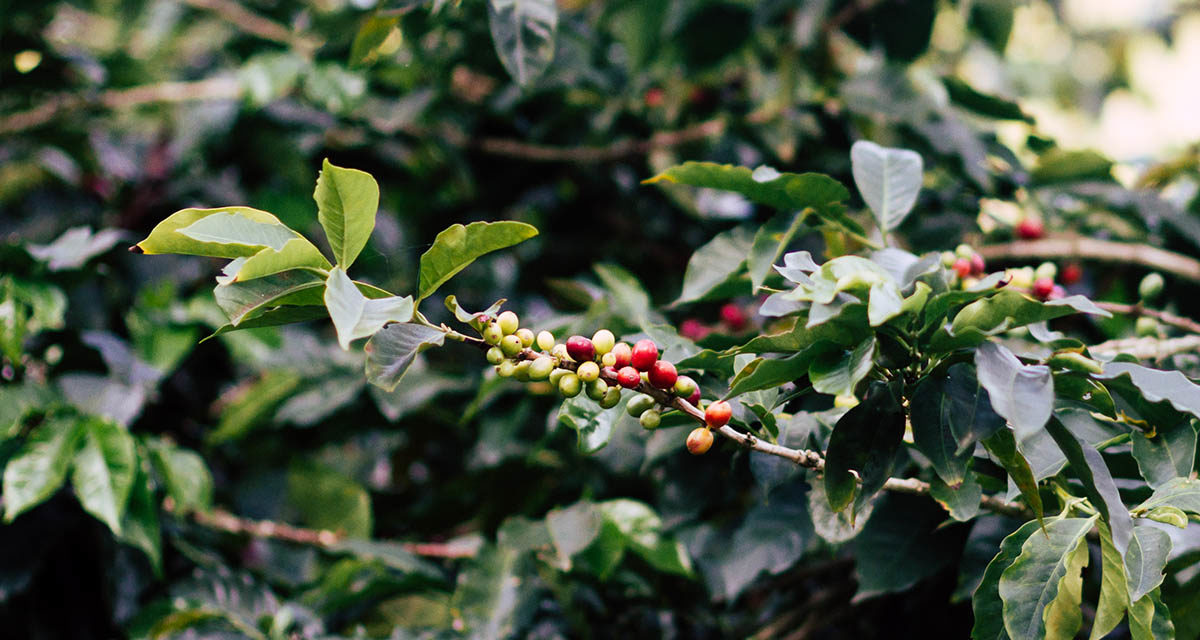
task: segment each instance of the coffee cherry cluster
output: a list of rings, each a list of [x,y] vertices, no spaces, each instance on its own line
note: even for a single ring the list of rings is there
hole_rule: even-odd
[[[629,415],[636,417],[645,429],[652,430],[660,425],[663,412],[672,409],[672,398],[681,398],[696,408],[700,408],[701,392],[696,380],[678,373],[673,363],[660,359],[658,347],[652,339],[642,339],[631,345],[616,341],[614,334],[606,329],[599,330],[591,338],[575,335],[560,344],[548,330],[537,333],[519,326],[519,317],[513,311],[504,311],[494,319],[483,317],[477,318],[481,336],[488,347],[486,357],[500,376],[524,382],[547,382],[566,398],[584,394],[607,410],[620,404],[622,388],[639,392],[625,405]],[[706,424],[689,435],[687,445],[690,452],[697,455],[706,452],[712,444],[711,428],[719,428],[728,422],[731,411],[727,402],[713,402],[705,413]]]
[[[1059,275],[1057,266],[1050,262],[1045,262],[1035,268],[1027,266],[1020,268],[1008,269],[1006,273],[1010,286],[1025,291],[1029,291],[1032,295],[1040,300],[1052,300],[1066,297],[1066,292],[1062,285],[1055,282],[1055,278]],[[1073,278],[1076,274],[1070,274]]]
[[[971,288],[985,273],[986,265],[983,257],[968,244],[960,244],[953,252],[947,251],[942,254],[943,265],[954,272],[963,289]]]

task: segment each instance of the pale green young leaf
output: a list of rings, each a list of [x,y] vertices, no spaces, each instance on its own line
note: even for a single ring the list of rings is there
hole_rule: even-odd
[[[1110,529],[1106,523],[1099,523],[1101,563],[1101,588],[1089,640],[1099,640],[1109,633],[1119,624],[1130,604],[1125,568],[1121,553],[1113,543]]]
[[[555,41],[558,22],[558,5],[552,0],[488,0],[488,15],[493,44],[504,67],[520,86],[528,87],[547,70],[555,55]]]
[[[1023,543],[1020,555],[1001,575],[998,588],[1003,604],[1003,616],[1005,629],[1012,640],[1040,640],[1046,634],[1045,610],[1058,596],[1061,581],[1074,566],[1073,555],[1080,544],[1084,544],[1085,535],[1095,523],[1096,518],[1067,518],[1047,522],[1044,535],[1032,535]]]
[[[923,162],[920,155],[910,150],[883,147],[870,141],[863,140],[854,143],[851,149],[852,173],[858,189],[874,215],[882,232],[886,234],[897,227],[913,208],[922,183]]]
[[[344,350],[348,350],[352,341],[373,335],[388,323],[393,322],[404,323],[410,321],[413,315],[413,302],[411,296],[376,299],[369,299],[363,295],[342,269],[338,267],[331,270],[325,286],[324,301],[337,331],[339,343]]]
[[[366,172],[334,166],[325,158],[313,195],[318,207],[318,219],[327,237],[337,265],[344,270],[349,268],[366,244],[374,228],[379,201],[379,188],[374,178]]]
[[[179,254],[226,258],[251,257],[266,247],[281,248],[290,240],[300,236],[269,213],[248,207],[233,206],[211,209],[188,208],[178,211],[156,225],[147,238],[134,246],[143,254]]]

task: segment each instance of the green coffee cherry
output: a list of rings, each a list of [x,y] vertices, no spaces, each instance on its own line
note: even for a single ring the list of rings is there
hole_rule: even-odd
[[[629,415],[633,417],[639,417],[645,412],[653,408],[656,404],[655,399],[648,395],[644,394],[638,394],[627,403],[626,408]]]
[[[1158,335],[1159,324],[1156,318],[1146,316],[1142,316],[1137,319],[1135,326],[1136,335],[1140,337],[1154,337]]]
[[[602,366],[607,367],[615,367],[617,361],[617,357],[615,353],[610,352],[602,355],[601,358],[601,362]]]
[[[1143,303],[1151,303],[1161,295],[1165,284],[1162,275],[1156,272],[1151,272],[1142,279],[1138,288],[1139,297]]]
[[[514,376],[517,368],[517,364],[510,360],[505,360],[496,367],[497,374],[503,378],[510,378]]]
[[[613,333],[606,329],[601,329],[594,334],[592,341],[594,348],[596,354],[602,356],[610,352],[615,345],[615,337]]]
[[[1034,270],[1034,281],[1045,278],[1045,279],[1054,280],[1057,275],[1057,266],[1051,262],[1043,262]]]
[[[941,260],[944,267],[948,268],[952,268],[958,258],[953,251],[944,251],[941,255]]]
[[[582,382],[576,374],[569,372],[560,378],[558,384],[558,388],[561,394],[567,397],[576,397],[582,390]]]
[[[565,344],[560,343],[554,345],[551,351],[551,355],[559,359],[559,361],[571,361],[570,357],[567,351]]]
[[[599,379],[587,383],[585,388],[587,396],[591,399],[598,402],[602,401],[609,390],[609,386],[606,381]]]
[[[491,364],[496,365],[500,364],[505,358],[503,351],[497,347],[492,347],[487,350],[486,357],[487,361]]]
[[[970,259],[975,252],[973,248],[969,245],[964,243],[957,246],[954,253],[955,253],[956,257]]]
[[[500,347],[504,355],[511,357],[515,356],[521,352],[523,348],[520,338],[515,335],[507,335],[500,341]]]
[[[496,345],[500,343],[504,335],[498,323],[492,321],[483,332],[483,338],[486,343],[492,345]]]
[[[688,398],[694,393],[697,388],[695,381],[689,377],[685,376],[679,376],[676,380],[673,390],[676,395],[683,398]]]
[[[642,427],[648,430],[652,430],[657,428],[661,421],[661,414],[656,410],[652,409],[644,412],[640,415],[639,421]]]
[[[546,380],[555,369],[555,363],[552,357],[546,356],[540,356],[534,360],[530,366],[529,373],[531,380],[538,381]]]
[[[521,382],[529,382],[532,380],[530,372],[532,362],[528,360],[523,360],[517,364],[513,378]]]
[[[589,361],[579,365],[576,372],[582,381],[587,382],[598,380],[600,373],[599,365],[594,362]]]
[[[497,322],[504,335],[510,335],[515,333],[519,327],[519,320],[518,315],[511,311],[503,311],[497,318]]]
[[[534,343],[535,336],[531,330],[526,328],[521,328],[516,331],[515,334],[521,341],[523,347],[527,348],[531,347]]]
[[[611,386],[608,389],[603,398],[599,403],[600,406],[605,409],[610,409],[617,406],[620,402],[621,398],[621,389],[617,386]]]
[[[549,352],[555,347],[555,340],[552,334],[548,331],[543,330],[538,333],[536,337],[536,341],[538,348],[544,351]]]
[[[548,381],[553,385],[557,385],[563,376],[572,371],[562,368],[556,368],[549,374]]]

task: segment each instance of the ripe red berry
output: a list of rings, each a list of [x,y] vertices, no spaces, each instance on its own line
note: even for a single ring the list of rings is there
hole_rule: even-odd
[[[644,339],[638,341],[631,350],[631,360],[630,364],[636,369],[640,371],[649,371],[658,358],[658,350],[656,345],[651,339]]]
[[[1017,235],[1023,239],[1032,240],[1041,238],[1044,234],[1044,225],[1039,219],[1033,218],[1024,218],[1018,224],[1016,228]]]
[[[1050,296],[1056,286],[1051,278],[1039,278],[1033,283],[1032,292],[1034,296],[1042,300],[1047,300]]]
[[[1059,280],[1065,285],[1071,285],[1076,283],[1082,278],[1083,272],[1081,266],[1077,263],[1070,263],[1064,267],[1059,275]]]
[[[969,276],[971,272],[971,260],[964,258],[957,258],[952,267],[960,279]]]
[[[1056,300],[1061,299],[1066,297],[1066,291],[1061,285],[1055,284],[1052,289],[1048,296],[1048,300]]]
[[[718,401],[709,405],[705,412],[705,420],[707,425],[712,428],[720,428],[729,422],[732,414],[732,407],[728,402],[722,401]]]
[[[623,387],[629,389],[633,389],[638,387],[641,381],[641,377],[639,372],[631,366],[625,366],[617,372],[617,382]]]
[[[746,317],[741,307],[733,303],[727,303],[721,307],[719,314],[722,322],[730,329],[734,331],[741,331],[746,326]]]
[[[660,107],[663,104],[665,97],[664,91],[660,88],[656,87],[652,87],[645,92],[644,97],[644,101],[647,107],[654,108]]]
[[[631,347],[626,343],[622,342],[616,344],[610,352],[615,357],[615,361],[613,367],[618,370],[631,364]]]
[[[592,341],[587,338],[576,335],[570,337],[566,342],[566,346],[568,354],[571,358],[578,362],[585,362],[593,360],[595,356],[595,349]]]
[[[671,389],[677,380],[678,376],[675,366],[670,362],[663,360],[659,360],[653,364],[648,373],[650,385],[660,389]]]
[[[981,275],[984,273],[986,265],[984,259],[980,254],[976,253],[970,259],[971,274],[976,275]]]
[[[700,340],[707,336],[710,332],[708,328],[696,318],[688,318],[683,321],[680,326],[680,335],[691,340]]]
[[[687,399],[688,403],[693,406],[698,407],[701,399],[701,392],[698,386],[693,392]]]

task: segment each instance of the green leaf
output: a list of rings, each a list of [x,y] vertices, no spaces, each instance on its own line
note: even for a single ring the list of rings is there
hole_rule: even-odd
[[[375,333],[364,347],[367,357],[365,368],[367,381],[388,391],[394,390],[399,384],[418,354],[429,348],[443,345],[446,334],[439,329],[411,323],[393,323]]]
[[[175,513],[186,514],[195,511],[208,511],[212,506],[213,478],[202,457],[194,452],[177,446],[163,439],[155,439],[148,442],[151,460],[156,471],[163,481],[167,494],[175,502]]]
[[[17,516],[52,496],[64,483],[79,439],[83,432],[83,426],[74,417],[54,417],[47,420],[34,429],[4,469],[3,492],[6,522],[12,522]]]
[[[445,298],[444,303],[448,310],[452,312],[457,320],[465,324],[469,324],[476,329],[483,329],[483,323],[476,319],[480,316],[484,316],[495,317],[504,304],[507,300],[502,298],[493,303],[490,307],[481,312],[473,313],[467,311],[459,305],[455,296],[451,295]]]
[[[122,520],[134,480],[137,464],[134,440],[126,429],[109,421],[93,418],[82,423],[82,443],[73,460],[71,481],[78,499],[85,510],[106,524],[116,534],[120,534]]]
[[[690,258],[684,276],[681,294],[674,304],[705,300],[712,294],[720,292],[722,285],[742,276],[749,251],[750,251],[755,238],[747,227],[736,227],[718,234],[710,241],[698,249]]]
[[[681,544],[662,535],[662,522],[657,513],[644,503],[628,499],[617,499],[600,503],[596,506],[604,516],[613,523],[625,538],[629,549],[640,556],[659,571],[685,576],[692,576],[691,562]]]
[[[70,228],[48,245],[26,244],[25,249],[34,258],[45,263],[50,271],[60,271],[80,268],[92,258],[106,252],[118,243],[124,233],[117,229],[106,229],[93,233],[90,227],[82,226]]]
[[[1094,518],[1068,518],[1050,521],[1045,526],[1045,535],[1031,535],[1023,542],[1019,557],[1001,574],[997,590],[1003,602],[1003,617],[1005,629],[1012,640],[1039,639],[1044,637],[1046,630],[1045,612],[1059,595],[1060,583],[1072,569],[1079,568],[1074,554],[1095,522]]]
[[[299,234],[284,225],[272,214],[247,207],[234,206],[210,209],[189,208],[178,211],[156,225],[148,237],[137,244],[136,248],[145,254],[179,254],[226,258],[248,258],[269,247],[280,251],[292,238],[303,238]]]
[[[813,212],[827,222],[861,236],[863,232],[861,226],[846,217],[841,203],[849,198],[849,192],[840,183],[826,175],[813,173],[798,174],[782,173],[763,167],[753,171],[748,168],[705,162],[685,162],[642,182],[643,184],[674,183],[736,192],[757,203],[766,205],[781,211]]]
[[[1099,640],[1113,630],[1121,621],[1130,603],[1124,564],[1121,552],[1113,544],[1111,532],[1107,524],[1101,523],[1098,528],[1100,533],[1100,550],[1102,569],[1100,593],[1090,636],[1090,640]]]
[[[614,522],[610,519],[593,503],[582,501],[564,508],[551,510],[547,515],[546,522],[563,570],[582,569],[604,579],[616,568],[624,554],[627,540]]]
[[[790,353],[804,350],[822,340],[849,347],[858,344],[870,335],[867,325],[865,307],[861,305],[848,305],[848,310],[835,318],[819,324],[811,328],[807,327],[804,316],[800,316],[792,327],[778,332],[761,335],[740,346],[727,350],[724,354],[765,353]]]
[[[1089,180],[1112,181],[1111,169],[1113,162],[1098,152],[1089,150],[1065,150],[1055,147],[1040,156],[1030,175],[1033,183],[1037,186]]]
[[[1131,363],[1121,362],[1111,362],[1104,365],[1104,372],[1093,377],[1103,380],[1113,380],[1125,376],[1150,403],[1168,402],[1177,410],[1200,418],[1200,386],[1193,383],[1179,371],[1162,371]]]
[[[958,556],[958,546],[954,539],[955,533],[939,527],[945,519],[942,511],[919,497],[896,494],[889,494],[881,498],[862,532],[854,540],[855,569],[858,579],[858,590],[854,598],[861,599],[884,593],[905,591],[921,580],[935,574]]]
[[[793,381],[807,375],[814,357],[822,351],[823,346],[815,346],[793,356],[781,359],[769,358],[756,358],[739,370],[730,382],[730,389],[725,398],[731,398],[748,392],[776,387],[784,383]]]
[[[825,489],[831,508],[839,512],[854,501],[856,513],[862,503],[879,491],[891,473],[895,455],[902,441],[906,422],[903,409],[886,386],[876,384],[862,402],[851,409],[838,421],[829,440],[825,469]],[[861,479],[860,489],[851,471],[856,471]],[[859,489],[857,501],[855,488]]]
[[[1157,488],[1150,497],[1136,508],[1137,512],[1147,511],[1165,505],[1172,506],[1192,514],[1200,516],[1200,481],[1192,478],[1175,478]]]
[[[1034,118],[1025,114],[1017,103],[992,95],[981,92],[957,77],[949,76],[944,76],[942,80],[951,101],[961,107],[980,115],[1001,120],[1021,120],[1032,123]]]
[[[466,226],[459,224],[452,225],[438,234],[432,247],[423,254],[420,259],[418,303],[433,293],[445,282],[482,255],[518,244],[537,235],[537,229],[525,223],[511,221],[489,222],[474,222]]]
[[[1159,591],[1156,589],[1132,604],[1129,609],[1129,628],[1133,640],[1168,640],[1175,638],[1175,631],[1170,612],[1161,599]]]
[[[963,308],[955,315],[949,327],[940,329],[931,340],[931,346],[935,351],[946,352],[977,345],[985,341],[987,337],[1010,329],[1049,320],[1079,312],[1109,317],[1110,313],[1099,308],[1082,296],[1074,296],[1042,303],[1014,290],[1003,289],[989,297],[974,301]]]
[[[359,290],[341,268],[337,267],[330,270],[329,276],[325,284],[324,302],[337,331],[339,343],[343,350],[349,350],[350,343],[355,340],[373,335],[389,323],[407,323],[412,319],[414,308],[411,296],[386,298],[369,300]]]
[[[831,395],[852,395],[856,387],[873,369],[876,350],[876,341],[873,335],[850,350],[834,349],[825,351],[812,359],[808,372],[813,389],[819,393]]]
[[[979,383],[987,390],[989,399],[995,413],[1006,419],[1012,426],[1018,441],[1022,441],[1041,430],[1052,415],[1054,399],[1053,379],[1049,367],[1042,365],[1023,365],[1005,346],[992,342],[985,342],[976,350],[974,359]]]
[[[1165,531],[1149,526],[1139,526],[1134,528],[1127,550],[1124,554],[1124,566],[1127,577],[1129,598],[1131,602],[1136,602],[1160,586],[1164,578],[1163,571],[1172,546],[1170,537]]]
[[[355,481],[339,472],[312,462],[297,462],[290,467],[287,474],[289,502],[301,514],[301,519],[306,526],[338,532],[353,538],[370,538],[373,518],[370,497],[365,488]]]
[[[1186,420],[1171,428],[1159,427],[1153,437],[1148,437],[1144,432],[1135,429],[1131,434],[1132,454],[1143,477],[1152,488],[1156,488],[1175,478],[1186,477],[1192,472],[1196,453],[1197,435],[1195,427],[1191,420]]]
[[[489,25],[494,46],[503,65],[519,86],[528,87],[546,71],[555,56],[555,41],[558,22],[558,9],[554,0],[488,0]]]
[[[1073,640],[1082,625],[1082,613],[1080,609],[1082,598],[1082,572],[1089,562],[1088,544],[1084,543],[1079,545],[1068,555],[1066,571],[1058,583],[1058,590],[1054,598],[1045,608],[1043,614],[1046,640]]]
[[[775,264],[791,242],[799,230],[804,217],[795,212],[779,212],[756,231],[746,262],[751,281],[752,293],[757,293]]]
[[[379,199],[379,186],[370,174],[359,170],[337,167],[324,159],[313,196],[318,208],[318,219],[325,232],[337,265],[344,270],[349,268],[366,244],[374,228]]]
[[[962,480],[954,486],[947,485],[940,477],[934,477],[930,483],[930,496],[943,506],[953,519],[962,522],[970,521],[977,516],[981,508],[982,488],[974,476],[964,469]]]
[[[242,388],[223,409],[216,429],[206,434],[205,441],[213,445],[242,438],[273,414],[275,408],[293,393],[303,380],[297,373],[283,369],[272,369],[266,371],[261,378],[248,387]]]
[[[413,554],[400,543],[381,540],[371,540],[359,538],[344,538],[325,548],[330,552],[349,554],[363,560],[377,561],[392,569],[421,577],[433,583],[443,583],[446,577],[438,566]]]
[[[119,540],[143,551],[147,556],[157,576],[162,574],[161,546],[161,531],[159,517],[159,506],[156,502],[150,478],[139,466],[131,486],[127,507],[121,522],[120,532],[117,536]]]
[[[624,394],[619,405],[611,409],[604,409],[582,394],[564,400],[558,412],[558,422],[577,431],[579,451],[586,454],[594,453],[605,447],[611,439],[614,427],[621,418],[626,415],[624,407],[634,394]]]
[[[320,251],[305,238],[296,237],[289,240],[278,250],[271,247],[264,248],[249,258],[239,258],[234,261],[241,264],[235,267],[236,271],[232,275],[228,274],[224,281],[245,281],[299,268],[329,269],[330,264]]]
[[[1039,524],[1033,521],[1029,521],[1003,539],[997,554],[987,565],[980,583],[972,596],[972,605],[974,616],[974,624],[971,635],[974,640],[1007,640],[1007,635],[1004,628],[1003,605],[999,592],[999,583],[1003,572],[1011,566],[1021,552],[1022,545],[1038,530]]]
[[[357,32],[351,46],[349,58],[349,66],[354,67],[372,64],[387,50],[394,52],[402,41],[402,34],[399,15],[370,15],[363,23]]]
[[[904,301],[901,297],[899,288],[893,282],[880,282],[872,285],[869,291],[868,314],[870,325],[876,327],[881,325],[901,314],[904,309]]]
[[[1111,474],[1100,453],[1095,447],[1081,442],[1057,417],[1053,417],[1046,425],[1047,430],[1065,455],[1076,476],[1081,480],[1085,493],[1090,501],[1110,527],[1115,547],[1124,554],[1129,545],[1133,530],[1133,522],[1128,510],[1123,503]]]
[[[451,600],[451,610],[456,614],[455,627],[464,629],[470,638],[512,638],[517,631],[515,619],[519,602],[520,579],[516,572],[521,555],[516,552],[489,544],[479,553],[477,561],[468,565],[458,577],[458,585]]]
[[[1006,427],[996,431],[990,436],[982,441],[988,452],[1004,467],[1008,474],[1020,491],[1028,506],[1034,511],[1039,523],[1043,520],[1043,507],[1035,476],[1028,462],[1018,449],[1013,432]]]
[[[887,148],[869,141],[861,140],[851,146],[852,171],[855,182],[864,200],[873,212],[880,229],[885,235],[896,228],[911,211],[914,205],[922,183],[923,162],[920,155],[912,150]]]
[[[242,282],[231,282],[214,287],[214,295],[217,303],[225,313],[234,327],[238,327],[246,321],[254,319],[274,308],[282,305],[297,306],[322,305],[321,289],[325,284],[321,276],[306,270],[293,270]]]
[[[910,415],[914,444],[931,462],[935,471],[946,485],[954,486],[963,480],[976,441],[986,439],[1005,426],[1005,420],[995,413],[969,365],[961,362],[949,368],[946,374],[931,374],[919,383],[910,400]]]

